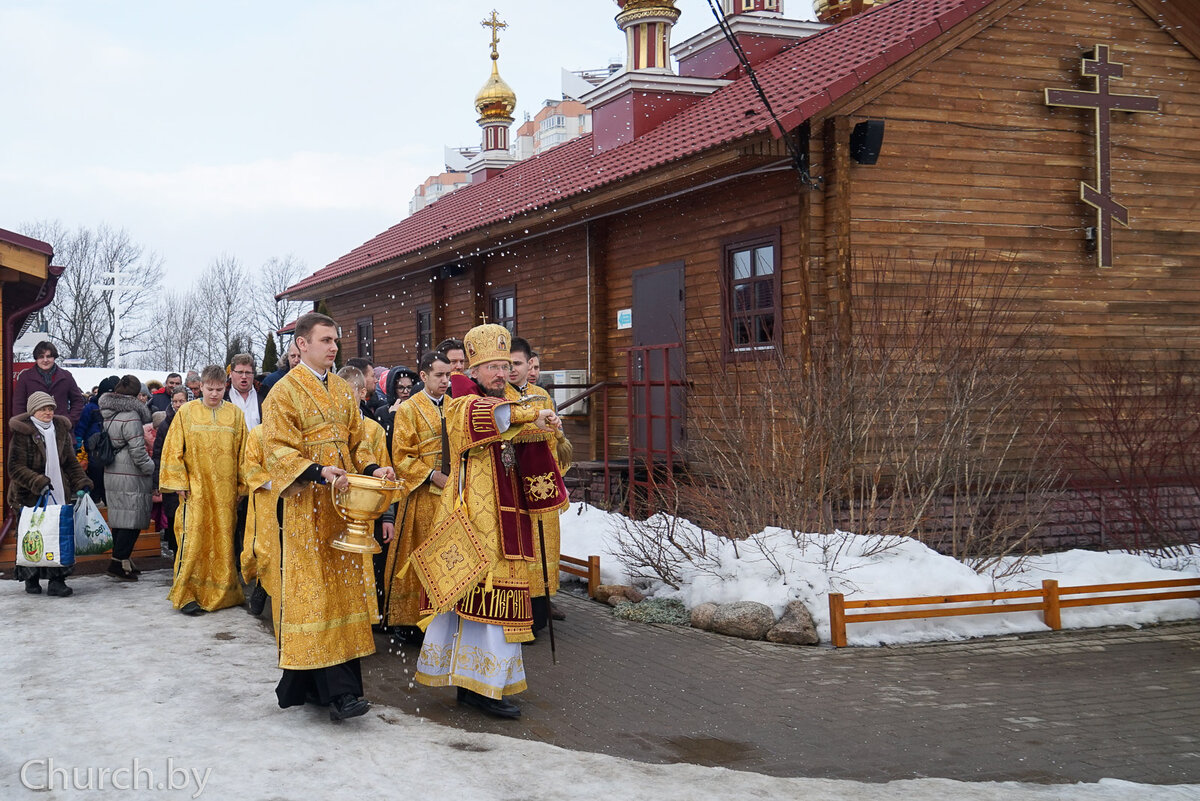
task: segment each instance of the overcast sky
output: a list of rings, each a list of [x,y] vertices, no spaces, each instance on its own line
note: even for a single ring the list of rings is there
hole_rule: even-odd
[[[236,0],[4,0],[0,7],[0,72],[5,120],[0,127],[0,229],[54,218],[68,225],[125,227],[135,240],[163,256],[168,275],[182,289],[216,256],[228,252],[249,267],[292,252],[314,271],[403,218],[415,185],[443,168],[443,145],[476,145],[480,137],[472,100],[489,74],[489,31],[479,24],[494,7],[510,27],[501,33],[501,74],[518,95],[517,121],[537,111],[543,99],[560,96],[560,69],[592,69],[623,57],[624,39],[612,20],[618,6],[610,0],[443,0],[432,4],[410,0]],[[675,43],[714,24],[707,0],[681,0]],[[793,3],[788,15],[811,17],[810,5]]]

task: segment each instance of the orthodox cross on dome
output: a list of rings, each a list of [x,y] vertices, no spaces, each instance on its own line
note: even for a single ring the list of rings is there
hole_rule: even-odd
[[[1111,93],[1110,81],[1123,78],[1124,64],[1109,61],[1109,46],[1097,44],[1093,52],[1082,58],[1081,75],[1095,78],[1095,88],[1091,90],[1044,89],[1046,105],[1090,109],[1094,110],[1096,119],[1095,129],[1097,170],[1096,181],[1098,188],[1081,181],[1081,200],[1097,209],[1098,247],[1098,263],[1100,267],[1111,267],[1113,263],[1112,226],[1113,219],[1128,227],[1127,209],[1115,201],[1112,195],[1111,170],[1111,111],[1156,112],[1160,109],[1157,97]]]
[[[482,26],[492,28],[491,53],[491,57],[494,61],[498,59],[498,34],[500,29],[508,28],[507,23],[499,19],[497,11],[493,9],[489,18],[485,18],[481,23]]]

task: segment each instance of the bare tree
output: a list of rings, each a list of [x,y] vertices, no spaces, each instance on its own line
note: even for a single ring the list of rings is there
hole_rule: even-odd
[[[186,370],[198,365],[205,345],[198,291],[168,292],[161,297],[152,314],[150,329],[145,338],[145,352],[141,360],[141,365],[148,368],[166,370]]]
[[[149,329],[149,310],[162,282],[162,259],[136,243],[125,229],[114,229],[104,224],[93,230],[82,226],[72,231],[57,221],[43,221],[23,226],[24,233],[47,242],[54,246],[56,263],[67,268],[59,282],[55,297],[45,312],[52,338],[69,357],[79,358],[98,366],[113,366],[119,328],[120,350],[125,354],[136,355],[144,347],[139,343]],[[96,289],[97,285],[115,283],[106,273],[118,273],[128,277],[117,281],[124,289],[112,293]]]
[[[304,302],[276,298],[280,293],[295,283],[308,272],[308,267],[291,253],[281,258],[273,257],[263,264],[260,269],[258,281],[258,314],[259,340],[265,342],[266,332],[276,332],[304,312],[308,304]]]
[[[235,257],[224,253],[211,263],[200,276],[196,288],[196,303],[203,312],[203,323],[199,332],[203,345],[202,358],[208,363],[223,364],[231,342],[248,340],[253,326],[253,288],[246,271]]]

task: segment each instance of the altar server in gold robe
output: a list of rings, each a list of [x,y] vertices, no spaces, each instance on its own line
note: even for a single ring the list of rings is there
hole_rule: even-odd
[[[407,494],[398,507],[396,536],[388,549],[383,590],[384,622],[400,640],[418,644],[424,639],[419,627],[421,586],[416,573],[406,568],[410,554],[428,538],[441,500],[441,495],[450,471],[450,452],[444,412],[451,373],[451,367],[447,355],[434,351],[424,354],[419,365],[419,376],[424,386],[421,391],[401,404],[394,415],[392,441],[392,465]]]
[[[338,350],[336,322],[325,315],[308,312],[296,321],[294,338],[302,361],[275,384],[264,408],[264,449],[271,482],[285,500],[279,561],[281,581],[278,603],[278,664],[284,673],[275,691],[281,708],[312,702],[328,707],[333,721],[365,714],[370,705],[363,696],[359,658],[375,652],[371,626],[376,614],[374,597],[368,596],[362,554],[335,549],[331,542],[346,526],[333,504],[329,484],[339,489],[349,486],[345,475],[350,471],[394,479],[392,468],[378,466],[370,449],[356,398],[350,386],[331,371]]]
[[[241,560],[242,577],[246,582],[254,584],[247,611],[256,616],[261,614],[268,598],[278,598],[280,581],[278,559],[280,544],[280,525],[278,509],[279,495],[274,489],[265,466],[265,456],[263,448],[263,430],[261,424],[248,432],[243,462],[244,481],[249,494]],[[272,604],[273,618],[278,614],[278,604]]]
[[[535,558],[530,565],[530,592],[532,601],[533,631],[536,636],[546,625],[548,616],[553,614],[556,621],[566,618],[549,600],[558,591],[561,535],[559,510],[545,514],[535,515],[533,527]],[[530,381],[533,351],[528,341],[521,337],[514,337],[512,342],[511,367],[506,395],[509,399],[536,409],[555,408],[553,400],[546,390]],[[555,457],[560,473],[565,475],[570,466],[571,445],[561,430],[545,432],[528,428],[516,437],[517,442],[541,441],[549,445]],[[542,538],[546,543],[545,576],[543,575]]]
[[[177,541],[172,588],[167,598],[184,614],[199,614],[241,604],[244,599],[238,572],[239,554],[235,553],[234,532],[238,496],[245,493],[241,467],[246,430],[242,412],[224,398],[226,373],[220,366],[210,365],[201,372],[202,398],[184,404],[176,414],[162,451],[159,487],[164,492],[176,492],[182,501],[177,517]]]
[[[566,492],[552,455],[543,442],[514,443],[513,439],[530,425],[545,432],[561,425],[554,411],[515,404],[505,398],[510,362],[510,333],[501,325],[484,325],[471,329],[464,339],[470,377],[451,376],[452,402],[447,414],[451,469],[431,535],[409,558],[422,583],[426,598],[425,638],[418,660],[416,680],[430,686],[456,686],[459,702],[499,717],[518,718],[521,709],[503,697],[527,688],[520,644],[532,639],[528,565],[534,559],[531,514],[548,513],[566,506]]]
[[[362,412],[364,405],[374,386],[366,380],[366,374],[358,368],[349,365],[338,371],[338,375],[350,385],[359,403],[364,430],[363,434],[374,463],[380,467],[392,465],[384,429],[377,421]],[[372,623],[378,623],[383,615],[379,604],[380,588],[384,584],[383,575],[387,545],[394,538],[395,503],[374,522],[374,537],[381,547],[380,553],[364,554],[366,593],[377,600],[376,613]]]

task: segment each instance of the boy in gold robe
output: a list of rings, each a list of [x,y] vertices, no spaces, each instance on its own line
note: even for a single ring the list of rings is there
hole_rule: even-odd
[[[265,467],[265,455],[263,449],[263,428],[257,426],[248,433],[243,463],[244,480],[249,494],[241,558],[242,577],[246,582],[255,584],[249,603],[249,612],[257,616],[261,614],[268,598],[278,597],[280,581],[278,559],[280,544],[280,526],[278,510],[278,493],[273,490],[269,474]],[[278,603],[272,606],[273,618],[278,614]]]
[[[370,705],[362,696],[360,658],[375,652],[371,626],[376,614],[374,598],[367,595],[363,555],[333,548],[332,541],[346,526],[333,504],[330,488],[346,489],[350,470],[394,480],[393,469],[375,464],[356,399],[350,386],[331,371],[338,350],[336,322],[323,314],[307,313],[296,321],[294,338],[302,361],[275,384],[264,407],[263,436],[267,470],[285,502],[279,561],[282,580],[278,599],[278,665],[284,671],[276,691],[279,705],[284,708],[312,701],[328,707],[332,721],[363,715]]]
[[[242,604],[244,597],[238,574],[239,554],[235,553],[234,534],[238,496],[246,493],[241,468],[246,430],[242,412],[221,397],[225,390],[225,372],[220,366],[210,365],[201,372],[202,398],[186,403],[178,410],[161,453],[160,487],[163,492],[177,492],[181,502],[176,522],[178,547],[175,557],[173,585],[167,599],[182,613],[193,615]]]
[[[449,385],[451,366],[446,356],[435,351],[424,354],[420,362],[419,375],[424,385],[423,390],[402,403],[394,415],[392,442],[392,465],[407,494],[399,506],[397,534],[388,550],[383,591],[384,624],[394,629],[401,640],[418,644],[424,639],[419,628],[421,585],[415,572],[405,569],[410,555],[429,536],[441,499],[441,493],[450,472],[449,442],[442,437],[446,431],[444,406]]]
[[[365,439],[374,463],[380,467],[391,466],[391,459],[387,446],[386,433],[380,423],[361,412],[372,388],[365,375],[359,368],[348,365],[337,372],[349,385],[359,403]],[[382,549],[379,553],[364,554],[364,563],[366,591],[369,596],[377,599],[377,607],[372,623],[377,624],[382,616],[378,604],[380,593],[379,587],[383,584],[383,574],[386,555]],[[383,549],[392,541],[394,534],[395,506],[393,503],[374,523],[374,537]]]

